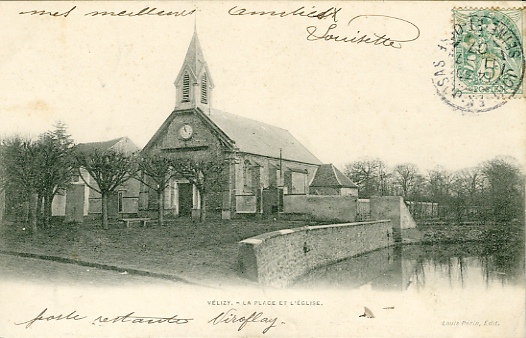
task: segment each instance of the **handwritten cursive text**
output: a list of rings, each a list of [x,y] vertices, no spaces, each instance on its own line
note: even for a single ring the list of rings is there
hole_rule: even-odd
[[[348,42],[356,44],[364,43],[379,46],[391,47],[397,49],[402,48],[402,44],[416,40],[420,35],[420,29],[414,24],[406,20],[394,17],[379,15],[360,15],[353,18],[348,22],[347,26],[352,26],[355,20],[365,18],[378,18],[383,19],[383,23],[395,22],[399,25],[401,23],[406,26],[404,28],[408,28],[414,32],[409,38],[401,38],[393,37],[398,33],[386,32],[381,32],[380,29],[387,29],[383,28],[367,27],[370,29],[377,29],[382,33],[374,32],[370,36],[366,33],[361,33],[362,29],[360,29],[353,27],[356,33],[352,35],[343,35],[334,31],[338,28],[338,25],[334,23],[328,26],[326,30],[321,33],[318,33],[318,27],[314,26],[307,27],[307,41],[313,41],[320,40],[340,42]]]
[[[137,12],[125,10],[119,11],[94,11],[84,14],[84,16],[102,16],[123,17],[128,16],[126,17],[149,16],[173,16],[177,17],[179,16],[183,17],[185,16],[194,14],[196,10],[195,9],[188,11],[184,10],[180,11],[168,11],[160,10],[156,8],[145,7],[141,10]]]
[[[44,15],[48,15],[54,17],[66,17],[76,9],[76,6],[73,6],[71,9],[62,13],[57,12],[53,12],[44,10],[39,10],[41,11],[35,10],[19,12],[18,14],[23,15],[27,14],[32,15],[40,15],[40,16]]]
[[[26,329],[28,328],[34,323],[38,321],[50,321],[71,320],[78,321],[87,318],[87,317],[76,314],[76,310],[64,316],[63,314],[55,315],[44,316],[47,310],[47,308],[45,308],[42,312],[35,317],[27,321],[19,323],[15,323],[15,325],[21,325],[26,324]]]
[[[222,323],[226,324],[230,323],[235,324],[239,324],[238,331],[240,331],[249,323],[259,323],[270,324],[264,328],[262,332],[264,334],[268,332],[272,328],[276,327],[277,317],[273,318],[264,317],[263,312],[254,312],[248,316],[240,315],[236,314],[237,309],[231,308],[226,312],[222,312],[218,315],[207,322],[213,325],[223,324]]]
[[[183,318],[176,315],[169,317],[163,317],[139,316],[135,315],[135,312],[131,312],[127,314],[110,318],[101,316],[96,317],[91,323],[95,325],[96,323],[101,324],[132,323],[130,324],[187,324],[195,319],[191,318]],[[25,325],[26,329],[30,327],[35,323],[39,321],[43,321],[47,322],[51,321],[70,320],[78,321],[86,319],[88,316],[82,316],[76,313],[76,310],[66,315],[61,314],[57,315],[50,315],[46,314],[48,309],[46,308],[32,319],[19,323],[15,323],[15,325]]]
[[[123,10],[117,11],[92,11],[84,14],[84,16],[89,16],[93,17],[98,16],[123,17],[130,17],[151,16],[164,17],[168,16],[177,17],[182,17],[196,13],[196,9],[189,10],[175,11],[167,11],[158,9],[155,7],[151,8],[149,7],[145,7],[138,11]],[[74,6],[71,9],[62,13],[43,10],[36,10],[24,11],[17,13],[23,15],[32,15],[58,17],[67,17],[78,7]]]
[[[304,5],[292,11],[273,11],[275,10],[267,11],[252,11],[245,8],[238,8],[236,5],[228,10],[228,14],[235,16],[244,16],[248,15],[252,16],[256,15],[263,16],[281,17],[281,18],[289,16],[298,16],[310,18],[316,18],[320,20],[330,17],[334,22],[338,22],[337,17],[338,12],[340,12],[342,8],[331,7],[323,11],[315,10],[313,5],[311,10],[306,10]]]
[[[134,316],[135,312],[131,312],[127,314],[122,316],[117,316],[113,318],[109,318],[100,316],[93,320],[93,323],[99,322],[100,323],[107,323],[111,324],[120,323],[145,324],[160,324],[164,323],[171,324],[186,324],[193,320],[193,318],[178,318],[178,314],[170,317],[156,317],[138,316]]]

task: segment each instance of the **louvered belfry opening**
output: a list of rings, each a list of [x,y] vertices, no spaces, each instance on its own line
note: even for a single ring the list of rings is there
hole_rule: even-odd
[[[190,78],[188,73],[186,72],[185,71],[183,78],[182,98],[182,102],[184,103],[186,102],[190,102]]]
[[[207,78],[206,74],[203,74],[201,81],[201,103],[206,104],[208,103],[208,89]]]

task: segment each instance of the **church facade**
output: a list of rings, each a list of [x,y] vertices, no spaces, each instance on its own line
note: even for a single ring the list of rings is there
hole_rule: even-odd
[[[143,153],[159,153],[175,159],[187,157],[196,158],[205,158],[219,155],[226,166],[220,181],[220,189],[209,194],[206,202],[208,214],[215,212],[223,218],[227,219],[245,214],[271,214],[282,210],[284,195],[309,195],[309,184],[314,178],[317,170],[322,163],[305,147],[285,129],[222,111],[215,108],[212,103],[214,85],[211,74],[204,57],[197,34],[194,33],[182,66],[175,82],[176,92],[176,107],[143,149]],[[191,215],[201,208],[198,190],[183,178],[174,178],[163,196],[165,210],[177,216]],[[144,211],[155,208],[155,193],[143,185],[139,202],[139,210]]]

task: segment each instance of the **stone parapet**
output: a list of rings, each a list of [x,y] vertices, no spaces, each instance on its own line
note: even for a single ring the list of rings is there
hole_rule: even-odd
[[[246,278],[256,281],[262,285],[280,288],[290,285],[299,277],[315,268],[339,261],[346,258],[394,245],[391,221],[386,219],[378,221],[337,224],[332,225],[312,226],[281,230],[262,234],[239,242],[238,259],[241,274]]]

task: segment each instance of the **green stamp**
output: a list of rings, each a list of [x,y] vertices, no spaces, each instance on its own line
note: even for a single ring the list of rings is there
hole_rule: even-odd
[[[492,9],[454,9],[454,86],[453,94],[458,96],[464,94],[501,94],[506,95],[523,94],[524,63],[523,38],[523,9],[508,9],[504,10]]]

